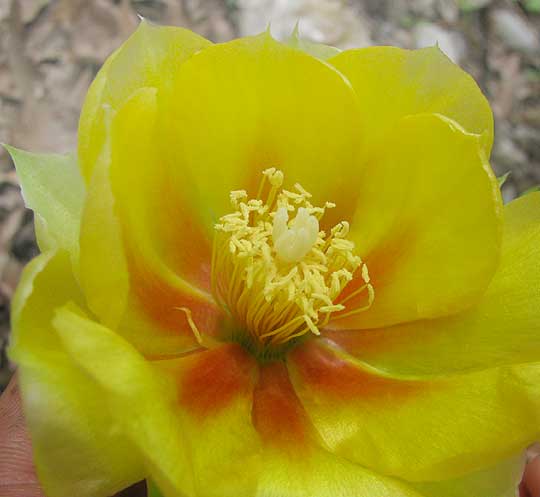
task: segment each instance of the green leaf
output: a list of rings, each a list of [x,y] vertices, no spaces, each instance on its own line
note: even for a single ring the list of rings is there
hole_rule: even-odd
[[[34,211],[36,220],[36,233],[40,248],[43,252],[56,248],[64,249],[69,252],[73,263],[77,263],[79,256],[79,233],[80,221],[85,194],[85,187],[74,155],[42,154],[31,153],[10,146],[4,145],[14,161],[26,206]]]

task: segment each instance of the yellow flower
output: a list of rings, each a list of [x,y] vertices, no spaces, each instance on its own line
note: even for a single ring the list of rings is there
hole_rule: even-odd
[[[143,22],[137,32],[108,59],[89,91],[80,120],[78,157],[37,155],[12,149],[28,206],[35,210],[37,235],[42,254],[27,266],[13,304],[12,359],[17,360],[39,476],[49,497],[106,497],[142,478],[151,479],[166,497],[500,497],[512,495],[521,469],[521,450],[540,434],[540,194],[532,193],[503,207],[497,183],[488,163],[494,133],[490,107],[473,80],[435,48],[411,51],[381,46],[342,52],[298,42],[279,44],[268,33],[216,45],[184,29],[154,26]]]

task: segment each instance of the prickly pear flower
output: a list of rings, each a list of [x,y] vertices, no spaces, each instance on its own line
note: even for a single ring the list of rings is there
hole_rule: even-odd
[[[186,30],[142,23],[134,35],[108,59],[89,90],[80,119],[78,153],[72,156],[38,155],[11,148],[28,206],[34,210],[41,254],[27,266],[13,304],[12,358],[19,364],[22,391],[39,476],[48,497],[107,497],[141,479],[152,481],[163,496],[349,497],[500,497],[514,495],[523,448],[538,437],[540,426],[540,194],[534,192],[504,206],[488,160],[494,135],[490,106],[473,80],[435,48],[410,51],[385,46],[339,52],[296,40],[280,44],[267,33],[216,45]]]

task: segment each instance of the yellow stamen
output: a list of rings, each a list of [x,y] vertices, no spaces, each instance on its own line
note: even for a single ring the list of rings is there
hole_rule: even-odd
[[[354,243],[347,239],[349,224],[344,221],[331,228],[329,235],[319,229],[319,222],[327,209],[335,207],[334,203],[326,202],[323,207],[313,206],[310,202],[311,194],[298,184],[294,184],[294,192],[282,189],[284,176],[281,171],[272,168],[265,170],[255,199],[250,199],[244,190],[230,192],[230,196],[233,212],[220,218],[216,228],[212,259],[212,290],[217,301],[228,310],[240,330],[262,347],[282,345],[293,339],[309,333],[319,335],[321,329],[332,319],[361,312],[371,305],[374,293],[365,264],[354,253]],[[364,285],[341,301],[337,298],[353,277],[354,273],[363,279]],[[345,303],[356,298],[365,292],[368,300],[353,308],[346,307]],[[185,311],[196,336],[198,332],[189,314]]]
[[[181,311],[185,313],[186,314],[186,318],[191,329],[195,337],[199,344],[202,344],[203,342],[202,336],[195,323],[192,317],[192,314],[190,309],[186,307],[177,307],[176,309]]]

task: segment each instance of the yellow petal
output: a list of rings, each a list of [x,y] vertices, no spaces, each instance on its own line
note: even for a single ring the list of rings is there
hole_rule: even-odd
[[[38,475],[47,495],[51,497],[108,497],[145,476],[140,460],[131,443],[119,432],[118,427],[109,414],[103,391],[65,353],[51,324],[54,308],[70,300],[82,299],[71,272],[71,264],[66,251],[38,256],[26,267],[14,300],[12,321],[13,331],[10,357],[18,362],[24,409],[31,436]]]
[[[158,118],[156,102],[156,90],[152,88],[142,88],[133,94],[115,116],[111,128],[111,154],[110,179],[128,250],[133,258],[142,259],[152,272],[178,274],[182,277],[178,282],[179,290],[205,301],[212,300],[208,292],[210,285],[209,279],[211,255],[211,242],[202,228],[195,223],[196,215],[185,203],[185,191],[171,189],[171,175],[175,174],[164,163],[159,134],[156,129],[156,122]]]
[[[218,218],[229,211],[229,194],[230,190],[247,189],[251,194],[256,195],[263,168],[275,166],[285,173],[287,187],[299,182],[319,201],[332,200],[351,179],[344,173],[357,161],[359,128],[358,123],[358,104],[353,91],[340,73],[320,60],[275,41],[266,33],[256,37],[244,38],[220,45],[215,45],[195,55],[181,67],[174,82],[172,94],[159,94],[163,120],[161,131],[166,140],[164,147],[168,163],[174,166],[176,190],[186,192],[199,217],[209,230]]]
[[[42,251],[56,248],[65,249],[70,253],[75,272],[78,270],[79,256],[79,242],[80,220],[85,194],[85,187],[79,171],[76,158],[70,155],[44,154],[36,154],[6,146],[14,162],[26,205],[34,211],[37,223],[36,229],[39,246]]]
[[[303,458],[294,458],[286,457],[281,453],[274,450],[266,450],[264,462],[256,497],[369,497],[381,496],[402,497],[422,497],[422,495],[406,484],[376,473],[320,449],[316,449]]]
[[[80,261],[81,285],[89,307],[104,323],[112,327],[116,327],[125,310],[129,288],[129,283],[125,250],[121,234],[121,227],[116,210],[110,183],[110,136],[107,136],[106,142],[94,166],[87,188],[87,196],[82,215],[81,223],[80,246],[81,250]],[[107,117],[107,127],[109,131],[112,113],[108,112]]]
[[[523,474],[525,459],[523,451],[498,463],[494,466],[451,480],[438,481],[417,483],[412,485],[425,497],[516,497],[516,491]]]
[[[347,459],[382,473],[412,481],[429,481],[455,478],[465,474],[484,469],[518,452],[536,439],[539,433],[540,363],[487,370],[471,374],[428,378],[392,377],[348,356],[326,343],[311,341],[293,352],[289,362],[292,380],[297,393],[312,421],[331,451]]]
[[[295,27],[291,36],[287,42],[287,45],[302,51],[322,60],[328,60],[342,52],[338,48],[320,43],[315,43],[301,37],[298,23]]]
[[[134,93],[115,116],[111,128],[111,151],[110,180],[122,232],[130,280],[128,300],[119,328],[140,350],[154,355],[180,353],[198,346],[185,314],[178,308],[189,307],[195,323],[206,334],[211,335],[217,328],[219,311],[209,294],[197,285],[204,286],[204,279],[208,276],[211,256],[208,241],[202,239],[201,230],[190,221],[196,215],[188,209],[181,210],[169,208],[171,204],[180,205],[183,193],[168,190],[170,174],[161,160],[159,141],[155,128],[156,116],[156,91],[151,88],[143,88]],[[202,245],[206,242],[207,251]]]
[[[171,28],[158,28],[143,22],[139,29],[120,51],[115,54],[104,70],[103,77],[105,87],[99,105],[92,103],[98,90],[90,91],[88,112],[83,111],[80,135],[98,133],[82,124],[93,122],[104,135],[92,148],[96,158],[91,161],[93,174],[87,171],[89,183],[89,198],[85,208],[81,240],[83,246],[82,281],[91,309],[108,325],[114,328],[120,325],[128,334],[140,319],[130,317],[133,301],[139,299],[129,292],[130,285],[133,290],[155,288],[156,284],[134,278],[142,272],[133,270],[132,260],[145,259],[145,274],[154,277],[157,272],[165,273],[166,285],[157,285],[174,290],[165,293],[198,292],[161,266],[159,255],[153,253],[155,241],[165,238],[163,234],[141,229],[152,225],[156,214],[165,226],[175,226],[174,213],[156,207],[156,198],[168,200],[176,196],[154,188],[157,181],[167,185],[166,174],[156,174],[155,165],[159,165],[159,144],[152,132],[155,119],[155,90],[169,85],[167,78],[160,80],[160,73],[170,75],[170,70],[176,68],[183,59],[197,49],[202,39],[184,30]],[[175,308],[188,303],[175,297],[172,306],[169,298],[159,300],[162,304],[153,314],[173,325],[188,331],[188,346],[192,345],[193,340],[184,315]],[[147,344],[159,345],[159,341],[147,339],[131,332],[130,338],[140,338],[137,343],[142,349]],[[184,246],[177,245],[168,247],[171,254],[185,253]],[[152,353],[169,347],[171,340],[167,336],[163,347],[152,347]],[[186,342],[185,336],[175,344],[182,349]],[[100,114],[95,119],[89,117],[94,110]],[[137,58],[137,67],[133,68],[132,59]],[[151,268],[146,267],[149,261],[156,261]],[[84,163],[84,150],[79,152]],[[125,239],[126,230],[132,236]],[[176,234],[182,230],[177,224]],[[208,300],[208,295],[202,295],[203,300]],[[168,71],[159,71],[166,66]],[[154,86],[141,88],[145,84]],[[150,178],[153,182],[143,183]]]
[[[365,141],[373,145],[383,142],[392,143],[385,138],[395,125],[406,115],[422,113],[439,113],[459,123],[466,131],[481,135],[485,152],[488,157],[493,141],[493,118],[488,102],[471,76],[454,64],[436,47],[411,51],[392,47],[371,47],[367,48],[347,50],[328,61],[348,78],[356,92],[362,105],[362,114],[364,123]]]
[[[82,173],[85,179],[89,181],[92,171],[104,145],[107,132],[106,123],[108,109],[117,110],[134,92],[143,87],[150,87],[161,89],[168,87],[175,73],[184,61],[198,51],[210,45],[209,41],[188,30],[175,27],[161,27],[142,21],[135,33],[106,61],[89,90],[82,110],[79,127],[79,143],[78,152]]]
[[[333,46],[325,45],[320,43],[316,43],[303,39],[297,39],[296,41],[290,42],[289,41],[289,45],[304,52],[317,58],[325,61],[333,57],[341,51]]]
[[[84,316],[79,309],[70,306],[57,310],[54,325],[67,351],[89,377],[104,390],[103,396],[110,408],[112,417],[135,447],[143,459],[150,476],[168,496],[179,495],[193,495],[193,473],[188,459],[186,441],[180,425],[173,412],[175,393],[173,384],[166,381],[131,345],[118,335]]]
[[[77,283],[74,279],[68,253],[64,251],[51,251],[35,258],[25,267],[11,305],[12,314],[11,316],[13,331],[11,339],[10,352],[11,357],[19,363],[35,360],[42,355],[53,354],[60,348],[60,343],[51,331],[51,322],[55,307],[69,301],[73,301],[83,305],[84,300]]]
[[[464,132],[457,124],[439,115],[424,114],[404,118],[388,138],[389,145],[375,153],[356,180],[357,196],[350,236],[368,267],[375,293],[374,303],[368,311],[331,322],[331,328],[349,329],[379,327],[425,318],[432,318],[452,314],[471,306],[481,298],[493,275],[499,258],[502,202],[496,180],[480,147],[478,137]],[[351,309],[364,304],[362,294],[347,304]],[[354,281],[344,291],[345,296],[358,285]]]
[[[489,367],[497,365],[536,361],[540,358],[540,316],[538,311],[540,299],[540,193],[536,192],[517,199],[504,207],[504,233],[499,267],[485,295],[478,305],[468,311],[449,318],[417,322],[393,327],[359,332],[347,331],[332,333],[330,337],[348,350],[353,355],[379,368],[401,374],[435,374]]]
[[[161,191],[155,187],[157,181],[166,180],[166,175],[156,174],[156,169],[159,165],[159,148],[154,140],[154,124],[156,120],[156,90],[152,88],[141,88],[134,93],[114,115],[109,115],[109,131],[106,143],[88,186],[88,196],[83,216],[81,238],[81,264],[82,284],[90,307],[106,325],[116,329],[141,351],[151,355],[171,355],[184,352],[198,346],[185,316],[178,307],[190,307],[197,325],[210,334],[216,324],[217,310],[207,294],[175,274],[165,263],[154,242],[161,236],[151,229],[157,218],[174,227],[177,220],[156,208],[156,200],[163,196]],[[182,247],[168,247],[172,251]],[[186,250],[192,246],[186,243]]]

